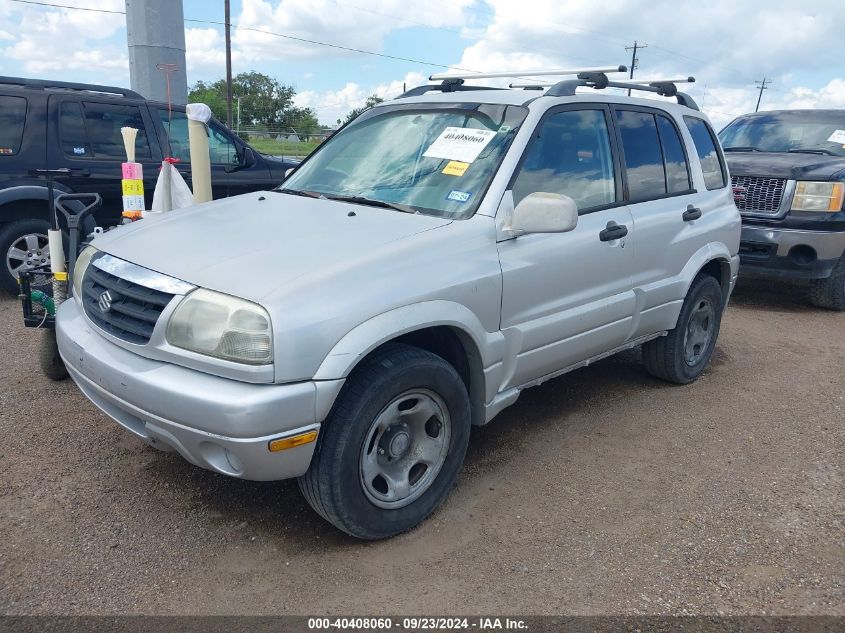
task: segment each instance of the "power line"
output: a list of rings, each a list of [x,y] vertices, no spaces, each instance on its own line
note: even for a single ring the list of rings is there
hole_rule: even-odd
[[[772,81],[764,77],[761,82],[760,80],[754,82],[759,86],[759,93],[758,98],[755,109],[755,112],[758,112],[762,97],[763,91],[768,89],[767,83],[769,83]]]

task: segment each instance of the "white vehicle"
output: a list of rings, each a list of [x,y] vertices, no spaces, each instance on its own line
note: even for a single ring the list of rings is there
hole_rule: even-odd
[[[253,481],[299,477],[300,489],[315,510],[343,531],[366,540],[387,537],[414,527],[443,501],[461,468],[472,425],[483,425],[516,400],[522,390],[627,348],[642,345],[647,370],[658,377],[681,384],[695,380],[706,368],[718,336],[721,317],[737,277],[740,223],[721,149],[705,116],[670,82],[633,87],[676,97],[679,102],[626,97],[600,88],[630,86],[607,78],[615,69],[594,69],[540,91],[470,87],[454,76],[368,110],[322,145],[277,190],[216,201],[107,232],[82,253],[74,274],[73,297],[57,311],[57,334],[61,355],[82,392],[118,423],[156,448],[176,451],[195,465]]]

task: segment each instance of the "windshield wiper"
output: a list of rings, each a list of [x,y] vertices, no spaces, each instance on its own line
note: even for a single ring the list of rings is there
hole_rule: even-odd
[[[415,214],[417,213],[416,209],[407,205],[397,204],[355,195],[342,195],[328,194],[323,196],[328,199],[356,204],[381,208],[388,208],[406,213]]]
[[[724,152],[729,152],[733,151],[738,152],[761,152],[765,151],[756,147],[750,146],[737,146],[735,147],[730,147],[724,148]]]
[[[286,188],[279,188],[272,190],[275,192],[312,198],[318,198],[325,197],[321,193],[304,190],[298,190]]]
[[[824,149],[816,148],[795,148],[787,150],[790,153],[804,153],[835,156],[838,155],[828,150]]]

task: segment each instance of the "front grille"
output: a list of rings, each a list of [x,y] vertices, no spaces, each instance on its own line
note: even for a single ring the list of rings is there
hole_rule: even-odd
[[[734,198],[737,208],[741,211],[747,211],[756,213],[777,214],[779,210],[784,191],[786,180],[777,178],[742,176],[731,176]]]
[[[150,339],[157,321],[162,312],[174,295],[137,284],[100,269],[93,264],[88,267],[82,282],[82,304],[87,315],[95,325],[113,336],[134,344],[146,344]]]

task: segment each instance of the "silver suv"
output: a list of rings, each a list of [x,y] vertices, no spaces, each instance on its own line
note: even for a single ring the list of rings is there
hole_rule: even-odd
[[[69,372],[86,396],[124,427],[157,449],[177,452],[191,463],[226,475],[253,480],[296,478],[312,508],[341,530],[366,540],[387,537],[415,527],[443,501],[461,468],[472,425],[484,425],[518,398],[521,391],[621,350],[641,345],[646,369],[658,378],[685,385],[702,375],[716,343],[722,314],[737,277],[740,224],[720,146],[706,118],[672,83],[636,87],[677,97],[679,103],[576,88],[628,87],[600,73],[586,73],[543,90],[479,89],[448,77],[441,85],[421,87],[364,113],[318,149],[277,190],[216,201],[106,232],[81,254],[74,276],[73,299],[62,304],[57,317],[58,344]]]

